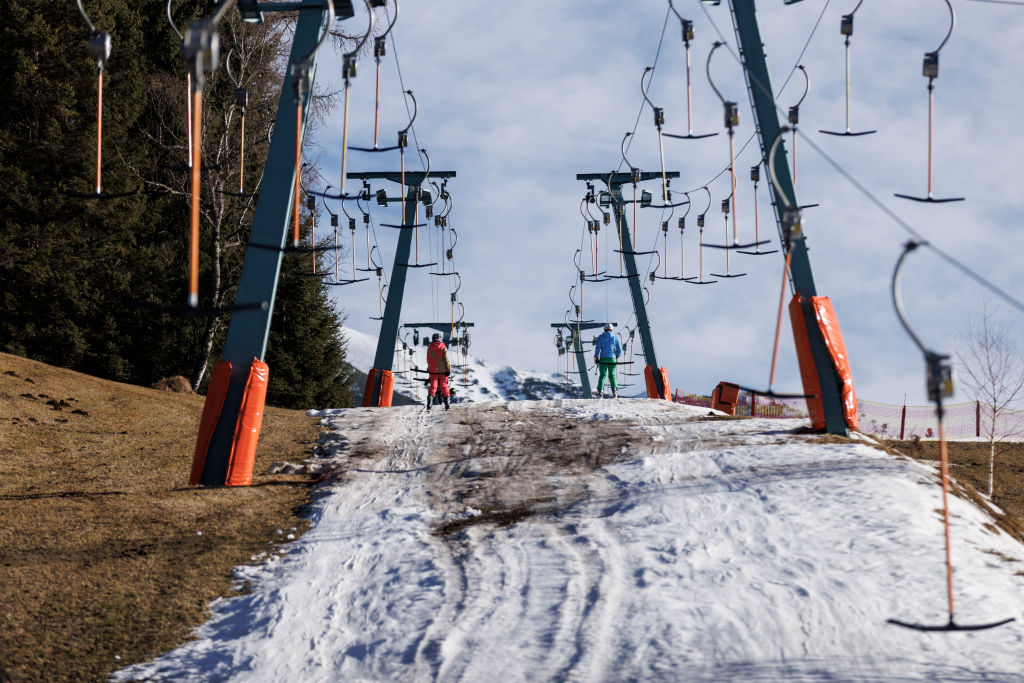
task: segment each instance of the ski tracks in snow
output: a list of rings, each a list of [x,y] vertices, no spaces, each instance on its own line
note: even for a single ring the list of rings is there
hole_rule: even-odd
[[[929,470],[857,443],[829,444],[793,434],[801,421],[720,419],[700,410],[658,401],[557,400],[490,404],[426,413],[419,408],[326,410],[318,461],[335,472],[313,506],[314,526],[277,565],[239,570],[254,581],[252,594],[214,605],[214,618],[197,632],[200,639],[152,662],[123,671],[120,679],[278,681],[282,680],[545,681],[691,680],[898,681],[937,680],[1011,680],[1024,629],[1011,626],[985,636],[962,634],[964,652],[885,624],[886,617],[935,613],[942,596],[941,542],[934,513],[936,488],[922,494]],[[964,558],[958,575],[970,619],[1006,605],[1005,595],[1017,595],[1024,581],[976,553]],[[976,540],[987,518],[959,499],[957,542],[1015,559],[1022,555],[1020,545],[1003,535]]]

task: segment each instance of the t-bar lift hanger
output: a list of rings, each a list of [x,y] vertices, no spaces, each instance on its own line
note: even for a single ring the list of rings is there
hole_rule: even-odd
[[[946,35],[942,42],[936,50],[925,54],[923,62],[923,75],[928,78],[929,119],[928,124],[928,192],[926,197],[919,197],[905,194],[895,193],[896,197],[927,203],[943,203],[959,201],[963,201],[965,197],[939,198],[933,197],[933,139],[934,97],[934,81],[938,77],[939,61],[939,53],[950,37],[956,22],[956,14],[950,0],[946,0],[950,15],[950,26]]]
[[[860,0],[852,11],[841,18],[841,35],[845,36],[844,44],[845,48],[845,119],[846,123],[845,132],[822,130],[818,131],[830,135],[851,137],[860,136],[876,133],[876,129],[856,132],[851,131],[851,113],[850,58],[850,38],[853,34],[854,24],[854,15],[864,0]]]

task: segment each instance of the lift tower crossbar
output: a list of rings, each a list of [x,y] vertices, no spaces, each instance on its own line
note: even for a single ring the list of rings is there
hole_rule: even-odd
[[[373,385],[364,393],[369,402],[364,405],[375,406],[380,404],[383,371],[391,371],[393,367],[394,344],[398,334],[413,235],[416,224],[416,202],[421,197],[420,188],[427,178],[426,171],[406,171],[404,175],[405,197],[386,197],[387,202],[404,201],[404,222],[400,231],[391,278],[373,366],[375,371]],[[403,179],[402,172],[356,172],[347,174],[348,179],[363,180],[385,180],[401,184]],[[456,177],[456,171],[431,171],[428,177],[445,179]]]
[[[445,322],[432,322],[428,323],[407,323],[400,326],[403,328],[413,329],[418,328],[426,328],[436,330],[442,334],[442,339],[446,345],[450,344],[454,335],[454,330],[461,328],[467,328],[474,327],[476,324],[469,322],[457,322],[453,323]]]

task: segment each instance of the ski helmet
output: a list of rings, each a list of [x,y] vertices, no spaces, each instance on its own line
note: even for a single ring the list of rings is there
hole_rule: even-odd
[[[610,322],[606,322],[603,328],[605,331],[609,331],[609,332],[613,331],[614,327],[612,323]]]
[[[432,336],[432,341],[440,341],[442,337],[440,333],[435,332]]]

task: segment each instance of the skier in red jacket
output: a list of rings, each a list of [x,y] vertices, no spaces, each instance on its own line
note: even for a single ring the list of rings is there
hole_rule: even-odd
[[[427,410],[430,410],[433,399],[439,388],[441,393],[441,398],[445,407],[445,411],[449,409],[449,397],[448,378],[450,374],[450,364],[446,347],[439,333],[433,333],[432,341],[427,350],[427,363],[429,375],[429,384],[427,400]]]

